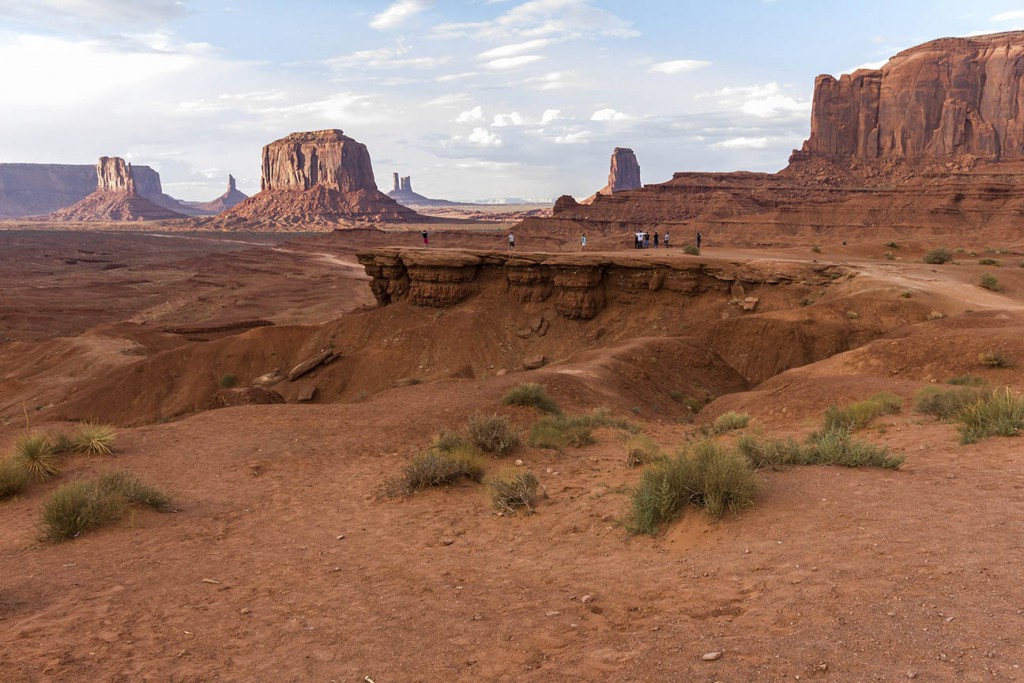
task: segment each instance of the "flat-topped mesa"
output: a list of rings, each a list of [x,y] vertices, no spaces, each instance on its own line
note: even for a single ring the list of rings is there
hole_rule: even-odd
[[[1015,161],[1024,159],[1024,30],[973,37],[939,39],[905,50],[876,70],[861,69],[838,79],[826,74],[816,78],[810,137],[790,161],[824,158],[834,161],[845,159],[908,159],[943,160],[968,154],[990,161]]]
[[[92,222],[111,221],[138,221],[182,218],[186,215],[165,207],[140,194],[133,166],[120,157],[100,157],[96,166],[97,190],[73,205],[49,214],[51,220]],[[155,189],[160,190],[159,175],[147,167],[140,167],[155,176]],[[153,190],[153,178],[143,174],[146,180],[143,184]]]
[[[402,206],[378,190],[366,146],[346,136],[338,129],[294,133],[264,146],[262,156],[261,192],[231,208],[225,214],[226,219],[290,224],[311,223],[333,223],[360,220],[379,222],[398,222],[424,219],[412,210]]]

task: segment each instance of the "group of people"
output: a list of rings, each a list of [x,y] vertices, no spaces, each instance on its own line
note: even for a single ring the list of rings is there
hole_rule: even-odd
[[[653,234],[646,231],[635,231],[634,249],[647,249],[652,247],[656,249],[659,248],[659,234],[655,231]],[[666,231],[661,241],[664,247],[668,248],[670,244],[670,240],[669,233]]]

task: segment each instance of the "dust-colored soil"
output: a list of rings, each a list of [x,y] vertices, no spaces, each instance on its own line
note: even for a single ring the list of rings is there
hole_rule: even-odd
[[[701,260],[835,263],[849,273],[800,305],[781,296],[735,324],[719,315],[728,302],[700,300],[677,312],[643,299],[632,307],[606,309],[592,322],[554,322],[544,342],[555,363],[529,373],[507,361],[516,312],[486,292],[444,312],[399,304],[376,310],[353,253],[371,246],[419,244],[419,233],[356,231],[307,238],[260,236],[0,232],[0,451],[6,451],[25,427],[71,430],[61,418],[90,403],[123,424],[114,457],[66,457],[60,478],[0,504],[0,668],[4,681],[150,680],[501,681],[1022,680],[1024,597],[1018,576],[1024,561],[1022,440],[997,437],[961,447],[955,427],[913,412],[911,399],[917,389],[968,373],[1024,390],[1024,271],[1019,244],[975,244],[952,265],[928,266],[919,260],[929,245],[834,239],[770,250],[706,245]],[[523,381],[539,381],[572,414],[602,406],[634,421],[670,453],[727,409],[751,413],[751,431],[801,438],[819,425],[824,408],[889,390],[907,399],[902,413],[877,419],[857,435],[907,458],[900,471],[807,467],[763,473],[753,507],[714,523],[691,509],[657,538],[629,536],[620,525],[640,471],[626,468],[623,432],[600,428],[596,444],[560,453],[523,446],[489,472],[522,460],[547,490],[534,515],[497,516],[482,486],[465,484],[396,499],[382,496],[384,483],[442,427],[461,427],[474,412],[507,414],[525,430],[538,416],[532,409],[502,407],[502,394]],[[174,495],[172,513],[138,511],[115,526],[55,546],[36,540],[41,507],[59,483],[122,467]],[[312,405],[259,405],[200,411],[189,408],[228,371],[246,380],[275,367],[283,369],[333,342],[343,358],[313,374],[321,393]],[[852,340],[841,354],[804,349],[818,360],[772,375],[768,361],[732,362],[746,348],[768,357],[794,323],[833,336],[838,311]],[[432,235],[431,246],[495,248],[505,235],[497,231]],[[983,367],[977,355],[996,349],[1019,362],[1012,368]],[[275,324],[246,331],[202,332],[255,320]],[[999,293],[976,286],[982,272],[998,275]],[[712,401],[694,417],[681,397]],[[577,250],[577,241],[551,242],[550,249]],[[618,247],[610,236],[594,249]]]

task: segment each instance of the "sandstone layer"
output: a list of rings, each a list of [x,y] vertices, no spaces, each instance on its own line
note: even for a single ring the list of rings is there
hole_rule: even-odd
[[[340,222],[358,220],[376,222],[397,222],[421,219],[414,211],[402,206],[377,189],[368,152],[366,146],[344,135],[339,129],[294,133],[263,147],[261,191],[224,213],[227,220],[240,219],[245,221],[293,223]]]
[[[90,165],[8,163],[1,163],[0,168],[0,218],[42,215],[71,205],[83,199],[97,189],[96,166]]]

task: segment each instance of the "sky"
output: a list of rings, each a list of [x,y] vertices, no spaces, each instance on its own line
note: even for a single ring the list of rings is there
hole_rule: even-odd
[[[808,135],[814,77],[880,66],[897,52],[932,39],[1024,29],[1022,0],[672,0],[382,0],[0,0],[0,162],[93,164],[99,156],[118,156],[159,170],[166,193],[187,200],[210,200],[225,191],[229,172],[248,195],[259,191],[261,147],[292,132],[336,128],[368,146],[379,188],[390,191],[393,172],[411,176],[414,191],[429,197],[466,201],[511,198],[551,201],[562,193],[584,198],[606,184],[612,149],[627,146],[636,152],[644,183],[665,182],[676,171],[778,171]]]

